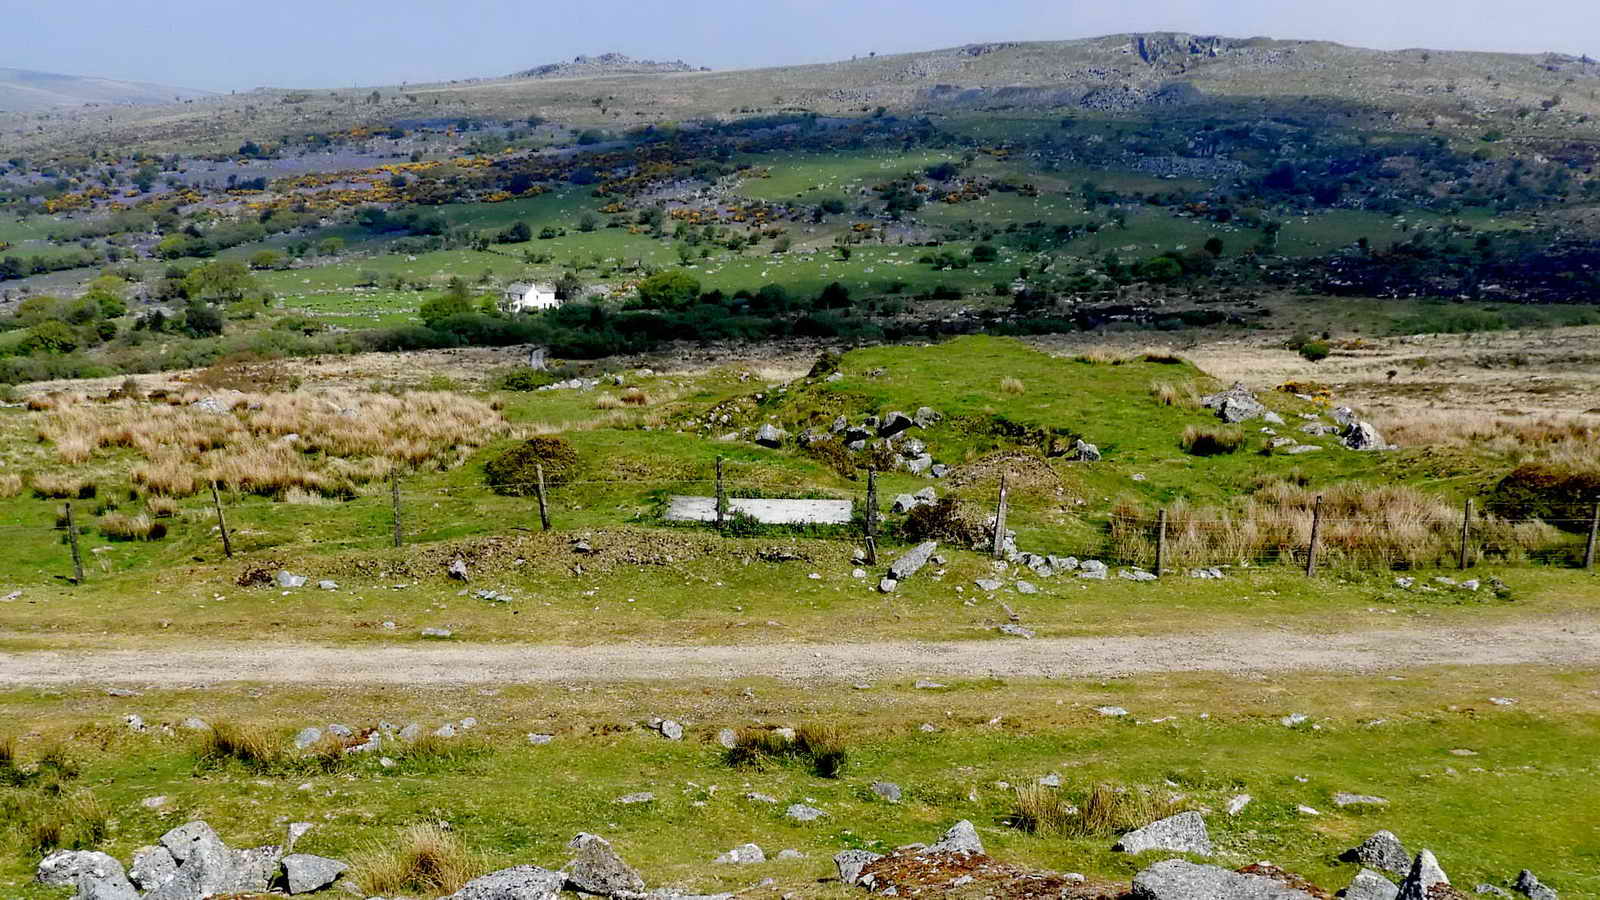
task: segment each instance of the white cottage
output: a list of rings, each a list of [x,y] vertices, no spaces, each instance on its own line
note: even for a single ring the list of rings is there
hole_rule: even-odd
[[[513,283],[502,292],[502,308],[511,313],[549,309],[561,306],[561,302],[557,297],[555,285],[534,283]]]

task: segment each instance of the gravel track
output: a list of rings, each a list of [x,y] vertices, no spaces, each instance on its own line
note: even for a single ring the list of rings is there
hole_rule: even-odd
[[[382,647],[282,643],[190,644],[130,649],[0,652],[0,687],[124,684],[169,688],[224,682],[256,682],[287,685],[455,685],[601,681],[617,682],[768,677],[838,681],[932,677],[1084,677],[1171,672],[1250,674],[1281,672],[1366,672],[1446,665],[1600,667],[1600,621],[1567,623],[1540,621],[1489,628],[1412,628],[1313,635],[1269,630],[1170,636],[975,641],[942,643],[904,642],[738,646],[609,645],[580,647],[451,643]]]

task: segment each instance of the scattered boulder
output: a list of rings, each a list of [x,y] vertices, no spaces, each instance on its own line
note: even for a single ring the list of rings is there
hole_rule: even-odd
[[[48,855],[39,864],[36,871],[36,881],[45,885],[76,888],[75,900],[138,900],[138,893],[130,882],[121,863],[107,854],[95,851],[63,850]]]
[[[918,545],[893,562],[889,568],[890,577],[897,581],[904,580],[914,575],[924,567],[937,549],[937,542],[928,541]]]
[[[289,589],[304,587],[308,580],[306,576],[294,574],[285,570],[280,570],[276,575],[274,580],[280,588]]]
[[[1237,816],[1251,803],[1253,798],[1248,794],[1240,794],[1231,798],[1226,805],[1226,811],[1229,816]]]
[[[1077,461],[1092,462],[1101,461],[1101,453],[1096,445],[1088,443],[1080,438],[1074,444],[1071,458]]]
[[[1190,811],[1160,820],[1126,833],[1113,846],[1113,850],[1134,854],[1155,850],[1188,853],[1203,856],[1213,856],[1214,849],[1207,830],[1203,816],[1197,812]]]
[[[529,865],[522,865],[488,874],[467,883],[461,890],[450,896],[449,900],[558,900],[566,882],[566,877],[560,873]]]
[[[715,858],[712,862],[723,864],[752,864],[765,862],[765,855],[761,848],[752,842],[739,846]]]
[[[772,449],[780,448],[786,435],[784,431],[769,423],[764,425],[757,431],[754,441],[758,445]]]
[[[785,815],[792,820],[804,823],[818,820],[827,816],[825,811],[803,804],[793,804],[787,808]]]
[[[1147,868],[1135,876],[1130,896],[1139,900],[1314,900],[1313,895],[1289,886],[1278,880],[1261,875],[1240,873],[1216,866],[1197,864],[1179,859],[1168,859]]]
[[[902,797],[901,788],[895,783],[879,781],[872,784],[870,788],[873,793],[890,803],[899,803]]]
[[[420,633],[423,638],[434,639],[448,639],[452,637],[453,633],[450,629],[435,627],[422,628]]]
[[[1529,870],[1523,869],[1518,875],[1513,885],[1515,890],[1534,900],[1559,900],[1558,892],[1544,884]]]
[[[1344,852],[1339,858],[1344,861],[1357,863],[1365,867],[1370,867],[1402,877],[1410,870],[1411,857],[1397,837],[1389,830],[1380,830],[1366,839],[1359,845]]]
[[[862,850],[846,850],[835,855],[834,859],[841,883],[852,886],[858,884],[861,874],[865,867],[884,857],[880,854]]]
[[[1036,635],[1034,631],[1024,626],[1013,623],[1007,623],[999,626],[999,631],[1004,634],[1025,639],[1033,639]]]
[[[979,579],[973,583],[979,588],[987,592],[992,592],[1000,590],[1003,586],[1003,582],[996,579]]]
[[[1343,893],[1344,900],[1395,900],[1399,890],[1394,883],[1380,874],[1370,869],[1362,868]]]
[[[1037,593],[1038,589],[1035,585],[1029,582],[1020,580],[1015,583],[1015,587],[1018,593],[1023,594],[1033,594]]]
[[[918,427],[926,429],[931,427],[941,421],[943,417],[941,413],[930,407],[925,406],[919,408],[914,415],[913,420]]]
[[[1375,427],[1367,422],[1362,421],[1354,423],[1347,427],[1343,435],[1342,442],[1346,448],[1357,451],[1373,451],[1390,449],[1388,445]]]
[[[1401,883],[1397,896],[1398,900],[1430,900],[1431,889],[1436,885],[1449,885],[1449,880],[1440,867],[1433,853],[1424,848],[1417,854],[1405,878]]]
[[[1228,423],[1235,424],[1260,417],[1267,413],[1266,407],[1257,400],[1256,395],[1241,383],[1236,383],[1228,389],[1202,398],[1202,406],[1217,411],[1219,418]]]
[[[931,470],[934,464],[933,458],[929,455],[925,453],[915,457],[907,459],[905,464],[908,472],[911,474],[920,476],[922,475],[931,474]]]
[[[659,722],[656,727],[663,737],[669,740],[677,741],[682,740],[684,733],[683,725],[673,720],[667,719]]]
[[[563,869],[569,889],[582,893],[604,896],[613,896],[623,893],[638,893],[645,890],[645,882],[638,872],[626,864],[608,841],[598,835],[579,833],[569,844],[569,848],[576,851],[576,857]]]
[[[292,895],[310,893],[330,886],[348,869],[348,865],[339,860],[308,854],[292,854],[284,857],[282,861],[288,892]]]
[[[1107,579],[1108,569],[1105,563],[1097,560],[1086,560],[1081,562],[1077,573],[1080,578],[1103,580]]]
[[[129,880],[139,889],[146,892],[152,892],[172,878],[177,870],[177,862],[165,847],[157,846],[146,846],[135,851],[128,873]]]
[[[905,413],[900,411],[893,411],[884,417],[878,428],[878,436],[886,438],[890,438],[916,426],[915,421]]]
[[[654,802],[655,798],[653,792],[638,792],[618,798],[615,802],[621,805],[636,805],[650,803]]]
[[[1341,427],[1348,427],[1357,421],[1357,415],[1355,411],[1347,406],[1339,406],[1331,410],[1329,414],[1332,419]]]
[[[450,578],[464,582],[470,581],[469,574],[467,566],[463,559],[458,558],[449,563],[447,569],[447,573]]]
[[[339,586],[336,581],[325,579],[319,581],[317,584],[318,589],[325,591],[330,591],[337,590]]]
[[[1386,798],[1342,792],[1337,792],[1332,797],[1332,801],[1338,808],[1386,806],[1389,802]]]
[[[884,577],[879,581],[878,590],[882,593],[886,594],[894,592],[898,586],[898,580],[891,577]]]
[[[970,820],[961,820],[945,832],[937,842],[927,848],[928,852],[956,852],[976,854],[983,854],[984,850],[981,840]]]

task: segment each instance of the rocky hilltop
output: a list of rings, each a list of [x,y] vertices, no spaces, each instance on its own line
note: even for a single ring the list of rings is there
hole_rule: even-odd
[[[595,56],[579,55],[570,62],[551,63],[515,73],[510,77],[547,79],[589,77],[615,75],[662,74],[706,71],[710,69],[695,67],[680,60],[670,61],[637,60],[623,54],[613,52]]]

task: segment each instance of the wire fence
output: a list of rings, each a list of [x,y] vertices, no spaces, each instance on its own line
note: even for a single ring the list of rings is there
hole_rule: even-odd
[[[107,542],[160,539],[179,522],[206,527],[225,557],[246,556],[290,545],[375,549],[519,532],[577,531],[624,525],[699,527],[732,537],[791,534],[863,546],[870,562],[877,563],[879,540],[908,544],[931,539],[1036,568],[1065,566],[1068,559],[1093,560],[1162,575],[1214,576],[1219,567],[1291,567],[1313,577],[1322,569],[1415,570],[1448,568],[1464,570],[1483,563],[1548,565],[1594,569],[1600,526],[1600,503],[1561,503],[1548,518],[1507,518],[1484,513],[1472,499],[1453,513],[1439,506],[1397,508],[1358,516],[1324,511],[1322,499],[1298,506],[1198,511],[1181,504],[1151,512],[1120,506],[1107,515],[1077,515],[1061,503],[1041,499],[1036,485],[1025,485],[1020,505],[1003,476],[994,488],[966,486],[939,498],[935,492],[879,497],[876,474],[869,471],[858,489],[801,487],[793,471],[726,466],[719,461],[716,474],[671,479],[619,477],[501,483],[493,493],[480,484],[414,486],[396,477],[378,489],[349,498],[283,503],[213,488],[176,517],[119,514],[115,504],[63,501],[51,529],[59,536],[74,581],[86,581],[84,538],[97,532]],[[762,524],[731,508],[741,498],[850,501],[850,520],[811,525]],[[676,495],[711,499],[715,513],[708,521],[669,521],[665,512]],[[41,533],[39,524],[0,521],[0,535],[10,540]],[[573,500],[575,490],[612,504],[604,510],[585,509]]]

